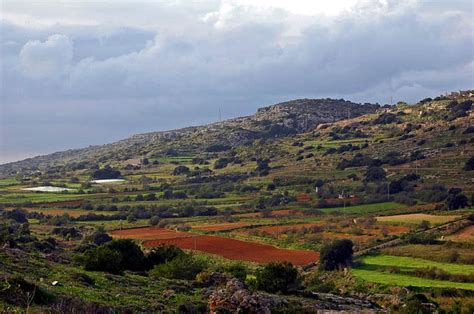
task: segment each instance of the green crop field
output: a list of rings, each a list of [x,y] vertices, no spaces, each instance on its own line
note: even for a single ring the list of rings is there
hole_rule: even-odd
[[[474,274],[474,265],[461,264],[449,263],[437,262],[419,258],[406,257],[400,256],[378,255],[376,256],[367,256],[361,259],[365,265],[373,266],[392,267],[398,267],[403,270],[410,270],[415,268],[419,268],[434,267],[441,269],[449,273],[456,274]]]
[[[329,213],[337,211],[347,214],[362,214],[373,213],[390,210],[402,208],[407,205],[400,204],[395,202],[385,202],[383,203],[367,204],[351,206],[342,207],[328,208],[322,208],[321,210],[326,213]]]
[[[417,258],[396,256],[384,255],[378,255],[376,256],[367,256],[362,258],[363,265],[355,267],[352,271],[354,276],[365,281],[387,285],[425,287],[450,288],[456,288],[470,290],[474,290],[474,283],[470,282],[458,282],[417,277],[409,274],[392,273],[386,272],[387,268],[397,268],[402,271],[412,271],[421,268],[435,267],[451,274],[474,274],[474,265],[447,263],[438,262]]]
[[[403,286],[407,287],[411,286],[418,287],[445,288],[456,288],[470,290],[474,290],[474,283],[466,283],[446,281],[430,279],[421,278],[407,275],[386,273],[372,270],[368,270],[360,268],[351,270],[354,276],[365,281],[387,285],[399,286]]]

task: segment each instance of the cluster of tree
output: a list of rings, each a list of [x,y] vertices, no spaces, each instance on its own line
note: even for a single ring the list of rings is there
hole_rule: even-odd
[[[274,194],[268,197],[264,196],[259,197],[259,198],[256,203],[255,207],[258,209],[264,209],[270,207],[274,207],[282,205],[286,205],[297,200],[294,197],[289,195],[287,191],[284,192],[286,193],[281,194],[283,193]]]
[[[121,174],[119,170],[114,169],[109,166],[105,166],[104,168],[93,171],[91,175],[92,178],[97,180],[106,179],[116,179],[121,177]]]
[[[204,150],[207,152],[220,152],[227,151],[231,149],[231,146],[223,144],[214,144],[209,146]]]
[[[351,240],[345,239],[340,239],[326,245],[321,249],[320,254],[319,269],[328,271],[335,270],[351,266],[352,262],[353,252],[353,244]]]
[[[260,176],[265,176],[269,174],[270,167],[269,164],[269,160],[267,159],[259,159],[255,162],[257,162],[256,171]]]
[[[343,158],[341,162],[337,165],[337,169],[344,170],[347,168],[352,167],[374,166],[379,166],[383,163],[378,159],[372,159],[371,157],[358,153],[353,158],[349,160]]]
[[[55,239],[50,237],[40,240],[30,233],[29,224],[27,220],[27,212],[19,208],[17,208],[11,211],[5,211],[0,208],[0,247],[6,244],[11,248],[32,249],[39,251],[48,253],[55,249],[56,249],[57,243]]]
[[[378,117],[371,121],[373,125],[384,124],[388,124],[397,123],[401,122],[400,117],[399,119],[398,115],[391,113],[383,113],[378,116]]]
[[[93,271],[101,271],[116,274],[120,274],[126,271],[150,271],[150,275],[156,277],[160,277],[191,280],[195,278],[197,274],[203,270],[205,265],[197,262],[191,255],[187,254],[180,249],[174,246],[162,246],[155,248],[146,255],[133,240],[125,239],[115,239],[98,246],[87,249],[83,254],[76,257],[76,260],[83,265],[86,270]]]
[[[186,175],[190,173],[190,169],[187,167],[183,165],[179,165],[181,166],[178,166],[174,169],[172,174],[175,175]]]
[[[390,182],[389,186],[389,190],[391,194],[396,194],[402,192],[410,192],[414,190],[414,187],[416,182],[420,177],[416,174],[413,173],[406,175],[399,179],[394,181]]]
[[[447,105],[448,113],[444,116],[445,120],[450,121],[454,120],[461,117],[465,117],[469,115],[468,111],[472,110],[472,106],[473,102],[472,100],[468,100],[460,102],[456,101],[457,100],[453,100]]]
[[[339,148],[334,148],[332,147],[327,149],[325,153],[322,155],[329,155],[337,153],[337,154],[341,154],[345,152],[350,152],[357,151],[368,146],[363,145],[362,147],[358,145],[354,145],[349,143],[350,144],[345,144],[338,147]]]

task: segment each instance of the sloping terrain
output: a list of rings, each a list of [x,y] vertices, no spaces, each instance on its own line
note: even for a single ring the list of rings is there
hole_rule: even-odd
[[[375,112],[380,109],[380,105],[368,104],[360,105],[349,101],[328,99],[300,99],[261,108],[254,115],[232,119],[207,125],[186,128],[168,131],[139,134],[117,142],[109,144],[59,152],[48,155],[31,158],[21,161],[0,165],[0,174],[11,174],[19,170],[32,170],[59,167],[66,165],[81,167],[81,163],[92,164],[99,162],[108,162],[129,160],[137,157],[181,154],[206,150],[213,151],[227,150],[230,146],[235,147],[259,139],[285,137],[310,130],[322,123],[327,123]]]

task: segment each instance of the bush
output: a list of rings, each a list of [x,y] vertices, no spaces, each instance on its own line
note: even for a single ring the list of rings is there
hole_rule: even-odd
[[[285,293],[292,289],[297,289],[299,282],[298,271],[291,263],[285,262],[280,262],[276,263],[270,263],[264,266],[264,268],[257,273],[256,280],[256,288],[272,293],[280,292]]]
[[[92,236],[92,242],[97,245],[102,245],[108,242],[112,241],[112,237],[111,237],[105,232],[101,230],[99,230],[95,232],[94,233]]]
[[[194,280],[197,274],[203,271],[207,265],[204,261],[198,260],[193,257],[195,256],[184,254],[175,258],[170,261],[156,266],[149,272],[152,277],[158,278],[162,277],[172,279]]]
[[[167,246],[163,245],[153,249],[146,257],[146,263],[148,268],[151,269],[153,266],[161,264],[166,263],[176,258],[185,254],[181,249],[175,246]]]
[[[92,176],[93,179],[101,180],[99,179],[116,179],[120,177],[121,175],[120,171],[117,170],[110,167],[111,166],[106,166],[105,168],[94,171],[91,176]]]
[[[160,222],[160,217],[158,216],[152,216],[149,221],[149,222],[151,226],[155,226],[159,224],[158,223]]]
[[[27,212],[24,210],[17,208],[11,211],[6,211],[5,214],[6,218],[14,220],[14,221],[19,223],[23,223],[27,222]]]
[[[81,258],[81,263],[87,271],[103,271],[115,274],[120,274],[123,270],[121,266],[121,260],[122,256],[119,252],[103,246],[100,246],[95,248],[87,250]]]
[[[352,261],[353,251],[353,244],[351,240],[345,239],[340,239],[342,240],[337,240],[323,247],[320,253],[320,263],[319,267],[320,269],[329,271],[338,269],[342,267],[346,267],[351,265]]]
[[[365,174],[365,181],[370,182],[382,181],[385,180],[386,176],[386,173],[384,169],[380,167],[372,166],[373,167],[368,167],[368,168]]]
[[[190,173],[190,169],[188,167],[181,165],[179,166],[177,166],[173,171],[173,175],[189,174]]]
[[[119,239],[117,240],[113,240],[103,245],[88,250],[80,257],[78,259],[84,266],[86,270],[99,271],[104,271],[116,274],[122,273],[125,270],[139,271],[145,269],[145,260],[144,255],[139,246],[131,240],[127,239]]]
[[[468,160],[467,160],[463,169],[467,171],[473,171],[474,169],[474,156],[472,157]]]
[[[449,209],[452,210],[468,207],[468,198],[463,194],[459,194],[461,193],[453,195],[454,194],[451,194],[449,195],[446,201]]]
[[[245,281],[246,277],[247,277],[248,271],[247,267],[242,263],[241,262],[237,262],[225,267],[224,271],[230,274],[234,277],[242,281]]]
[[[204,150],[207,152],[219,152],[226,151],[232,148],[231,147],[231,146],[220,144],[214,144],[209,146]]]

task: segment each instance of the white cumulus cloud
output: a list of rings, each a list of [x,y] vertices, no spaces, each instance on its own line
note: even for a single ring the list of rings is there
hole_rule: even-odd
[[[53,34],[46,41],[42,42],[38,40],[30,40],[23,46],[20,52],[20,63],[22,73],[28,77],[33,78],[54,78],[66,73],[69,69],[73,56],[73,41],[66,36],[59,34]]]

